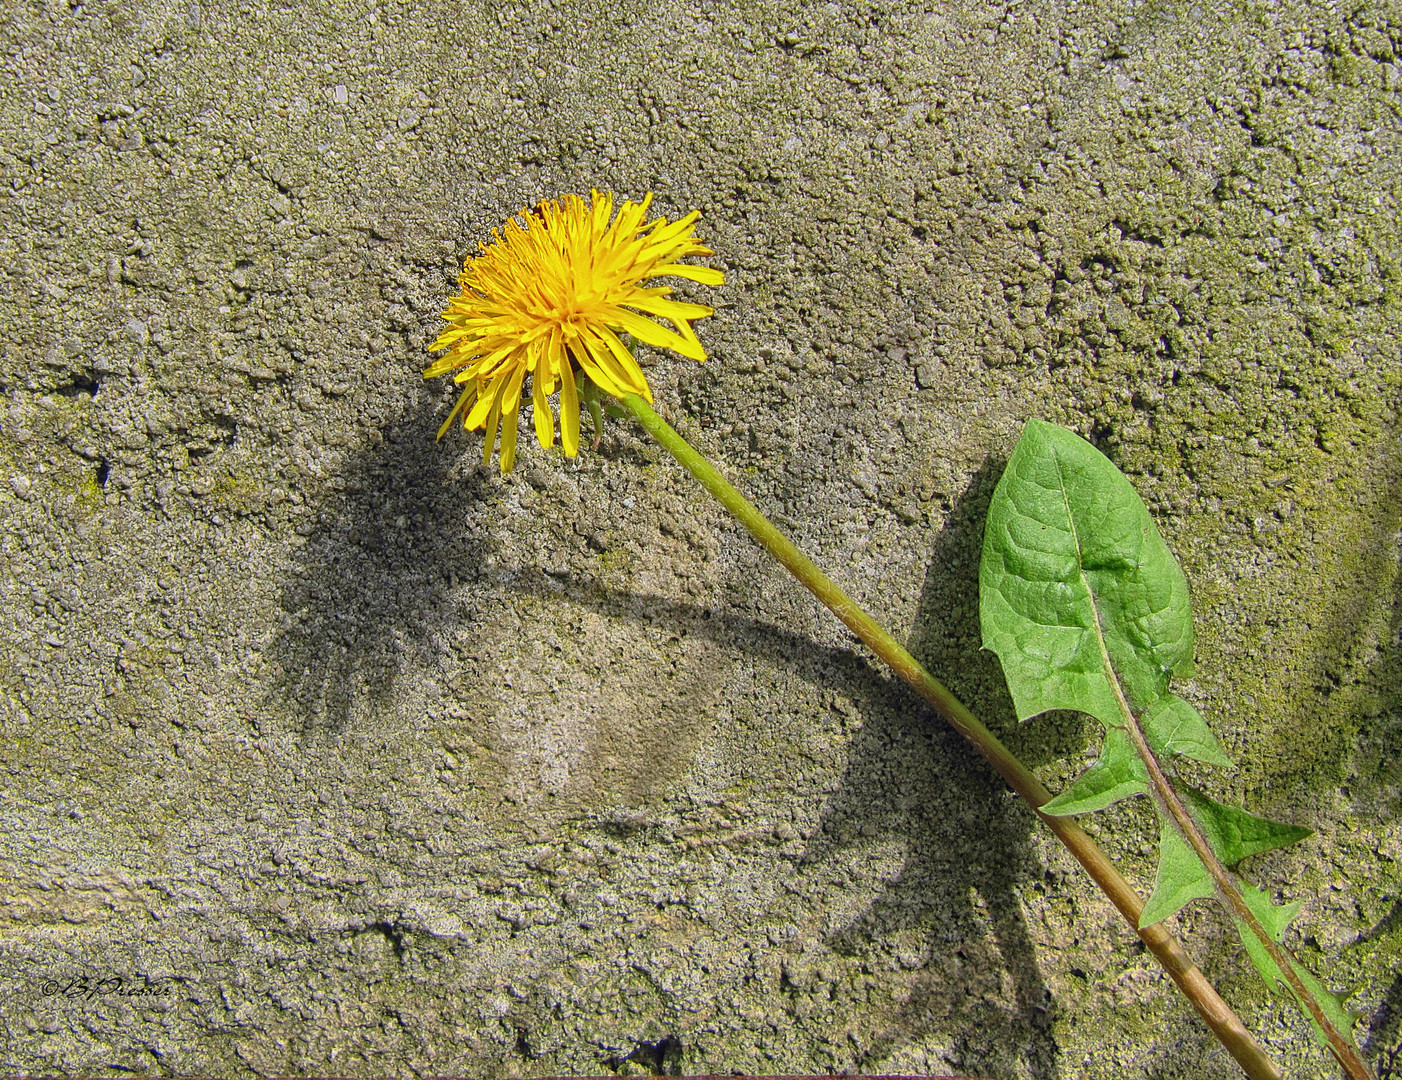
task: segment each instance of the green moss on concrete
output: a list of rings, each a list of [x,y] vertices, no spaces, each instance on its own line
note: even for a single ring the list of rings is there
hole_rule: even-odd
[[[662,6],[338,8],[286,26],[211,10],[148,20],[123,11],[19,12],[1,110],[11,132],[0,238],[0,498],[6,499],[4,639],[6,782],[64,807],[78,776],[93,789],[32,865],[87,887],[124,876],[157,897],[105,921],[0,933],[16,986],[51,969],[143,965],[183,981],[177,1006],[132,1014],[16,999],[0,1019],[27,1072],[171,1071],[210,1075],[451,1073],[496,1076],[638,1071],[669,1034],[680,1071],[1198,1077],[1220,1069],[1221,1056],[1105,905],[961,749],[861,660],[841,631],[780,580],[630,433],[574,464],[522,447],[534,498],[476,470],[477,442],[432,445],[440,404],[419,396],[418,361],[464,255],[511,211],[564,190],[652,191],[671,217],[697,206],[728,280],[703,328],[711,364],[645,358],[661,406],[706,417],[688,428],[798,540],[899,631],[921,595],[932,659],[994,726],[1010,724],[997,670],[979,658],[972,593],[981,494],[1029,414],[1089,433],[1131,474],[1188,570],[1199,609],[1199,700],[1243,768],[1214,780],[1255,810],[1316,825],[1317,837],[1247,868],[1261,884],[1309,901],[1300,925],[1320,974],[1377,1011],[1398,955],[1385,919],[1396,828],[1395,434],[1398,297],[1396,20],[1380,8],[1047,5],[831,14],[761,3],[701,18]],[[1323,1072],[1315,1043],[1234,959],[1212,919],[1190,911],[1191,946],[1296,1076]],[[1024,742],[1066,772],[1086,739],[1074,724],[1052,721]],[[1102,838],[1141,885],[1153,874],[1130,811]],[[37,827],[26,809],[0,858]]]
[[[267,505],[267,491],[265,485],[246,472],[230,472],[217,477],[209,493],[210,500],[217,507],[238,514],[249,515],[265,509]]]

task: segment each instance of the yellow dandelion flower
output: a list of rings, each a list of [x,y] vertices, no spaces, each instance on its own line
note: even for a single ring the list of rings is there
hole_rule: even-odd
[[[669,286],[643,287],[643,281],[671,275],[714,286],[724,282],[721,270],[679,262],[685,256],[714,254],[693,236],[699,211],[671,223],[661,217],[644,224],[652,194],[639,203],[625,201],[614,217],[612,196],[592,191],[592,206],[573,193],[511,220],[465,264],[459,280],[462,291],[443,314],[449,325],[429,349],[449,351],[424,371],[426,379],[456,371],[455,382],[467,385],[438,433],[440,440],[459,415],[466,430],[486,429],[484,464],[488,463],[500,424],[500,468],[508,472],[514,463],[519,408],[526,376],[530,376],[535,429],[543,448],[554,444],[555,426],[548,399],[559,387],[561,443],[567,456],[576,456],[579,442],[579,394],[574,372],[576,365],[599,389],[618,398],[634,393],[651,403],[649,384],[619,332],[699,361],[706,357],[690,321],[714,314],[712,307],[669,299],[673,291]],[[675,333],[644,315],[666,318],[676,328]]]

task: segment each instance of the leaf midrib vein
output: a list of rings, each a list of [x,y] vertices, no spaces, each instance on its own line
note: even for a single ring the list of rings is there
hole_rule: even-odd
[[[1058,477],[1058,492],[1062,501],[1068,527],[1075,548],[1077,574],[1087,595],[1093,619],[1095,638],[1107,680],[1127,723],[1131,721],[1133,716],[1120,684],[1118,674],[1110,657],[1097,601],[1097,597],[1085,573],[1083,551],[1074,515],[1069,501],[1068,487],[1061,457],[1057,454],[1054,458]]]

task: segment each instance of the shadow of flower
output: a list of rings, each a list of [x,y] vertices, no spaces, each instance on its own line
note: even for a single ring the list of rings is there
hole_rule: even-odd
[[[450,453],[432,440],[440,405],[435,399],[388,425],[379,444],[364,452],[327,485],[336,493],[324,504],[297,552],[280,600],[287,621],[268,652],[277,680],[271,692],[276,704],[300,721],[303,736],[316,731],[339,733],[358,715],[385,705],[410,660],[433,650],[437,633],[460,628],[461,616],[449,594],[458,577],[475,577],[485,546],[480,523],[486,478],[473,470],[474,456]]]

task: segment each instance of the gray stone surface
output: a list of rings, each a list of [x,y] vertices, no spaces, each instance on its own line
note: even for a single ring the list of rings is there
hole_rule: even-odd
[[[1399,331],[1402,10],[1394,3],[742,3],[466,3],[266,5],[19,0],[3,14],[0,235],[0,684],[3,688],[0,1025],[5,1072],[271,1075],[959,1071],[1001,1077],[1227,1077],[1235,1070],[1110,909],[983,764],[883,672],[627,422],[572,464],[529,445],[509,478],[480,469],[479,437],[430,438],[451,397],[418,377],[462,257],[513,211],[564,191],[655,192],[664,213],[699,209],[727,285],[683,293],[721,309],[698,327],[713,359],[646,358],[661,409],[1058,787],[1095,751],[1095,734],[1073,716],[1013,727],[994,661],[977,650],[975,570],[984,506],[1024,418],[1035,414],[1092,435],[1141,489],[1186,568],[1198,608],[1200,674],[1188,688],[1242,768],[1203,782],[1257,811],[1314,826],[1315,837],[1248,868],[1258,882],[1305,905],[1288,943],[1362,1015],[1358,1039],[1384,1064],[1401,1041],[1399,553]],[[1206,970],[1295,1078],[1337,1075],[1292,1010],[1268,999],[1211,910],[1192,907],[1180,925]],[[1134,881],[1152,881],[1135,804],[1094,825]],[[151,994],[45,995],[49,979],[150,978]]]

